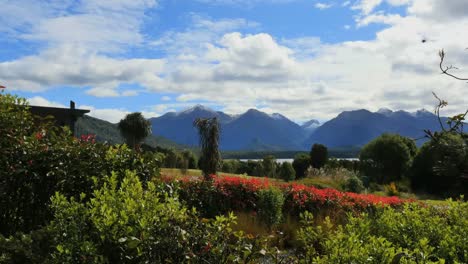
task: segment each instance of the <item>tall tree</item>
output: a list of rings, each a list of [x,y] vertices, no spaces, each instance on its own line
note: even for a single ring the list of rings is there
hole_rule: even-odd
[[[378,183],[388,183],[400,180],[407,172],[410,167],[416,151],[415,152],[416,147],[414,141],[406,139],[406,138],[396,134],[384,134],[373,140],[363,147],[360,154],[360,159],[362,166],[361,171],[367,176]]]
[[[201,148],[201,153],[199,163],[200,168],[203,172],[205,180],[211,180],[210,175],[215,175],[220,166],[221,162],[221,156],[219,151],[219,147],[220,129],[219,123],[216,117],[212,118],[199,118],[194,121],[194,126],[198,128],[200,144]]]
[[[287,182],[292,181],[296,178],[296,173],[291,163],[287,162],[283,162],[281,165],[280,170],[280,178]]]
[[[321,144],[314,144],[311,149],[310,154],[310,162],[312,167],[318,169],[322,168],[327,163],[328,159],[328,151],[327,147]]]
[[[122,136],[127,144],[135,150],[139,150],[139,145],[145,138],[151,134],[151,126],[149,121],[144,118],[140,112],[135,112],[128,115],[118,123],[118,127]]]

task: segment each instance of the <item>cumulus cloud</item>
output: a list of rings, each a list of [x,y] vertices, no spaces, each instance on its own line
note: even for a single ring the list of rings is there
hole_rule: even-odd
[[[30,105],[35,106],[53,107],[66,108],[66,106],[60,103],[52,101],[50,101],[40,96],[34,96],[36,97],[28,98],[27,100]]]
[[[341,111],[362,108],[376,110],[382,107],[410,110],[423,108],[432,109],[432,90],[450,102],[449,113],[461,112],[468,102],[461,96],[466,90],[466,85],[439,74],[437,51],[446,47],[448,63],[459,66],[468,63],[466,51],[468,20],[466,0],[361,0],[342,3],[344,7],[356,9],[356,26],[361,28],[371,24],[386,25],[371,40],[336,43],[324,43],[316,36],[279,40],[267,32],[244,34],[245,29],[258,32],[261,28],[257,23],[243,19],[213,19],[194,15],[192,25],[184,30],[171,30],[161,34],[157,40],[147,41],[150,47],[162,50],[166,55],[161,59],[128,59],[103,53],[99,47],[109,45],[117,53],[127,45],[139,45],[144,37],[139,32],[142,21],[136,19],[127,27],[118,28],[99,23],[103,34],[102,43],[82,41],[73,36],[53,35],[60,31],[52,25],[71,23],[81,14],[64,14],[72,20],[58,20],[55,9],[40,8],[32,13],[43,15],[47,19],[32,27],[32,18],[22,18],[5,28],[14,29],[28,29],[8,32],[23,38],[45,41],[46,34],[52,38],[45,50],[37,54],[0,63],[0,81],[9,87],[27,91],[39,91],[61,86],[83,87],[88,94],[95,96],[133,96],[139,91],[118,89],[126,84],[136,84],[151,92],[169,94],[174,98],[162,97],[163,101],[176,101],[145,109],[148,114],[157,115],[202,101],[235,115],[252,107],[270,112],[279,112],[298,121],[314,118],[325,119],[332,118]],[[128,1],[111,9],[120,17],[141,15],[142,10],[156,6],[154,1]],[[93,108],[92,115],[116,122],[127,113],[127,109],[103,109]],[[107,14],[110,1],[101,0],[90,6],[80,6],[81,13],[97,17],[101,11]],[[384,4],[392,6],[405,6],[405,13],[394,14],[380,9]],[[95,25],[84,23],[79,31]]]
[[[84,87],[93,87],[88,90],[88,94],[99,96],[115,96],[119,95],[115,90],[120,84],[131,83],[140,83],[155,90],[163,89],[162,84],[163,80],[159,76],[163,69],[165,64],[164,60],[156,59],[116,59],[90,52],[80,47],[66,45],[46,50],[37,55],[24,57],[16,60],[4,62],[0,62],[0,79],[8,84],[12,90],[39,91],[62,85]]]

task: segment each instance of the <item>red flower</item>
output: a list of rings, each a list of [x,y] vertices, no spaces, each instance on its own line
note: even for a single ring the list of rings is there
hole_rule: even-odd
[[[211,243],[209,241],[208,244],[202,249],[202,253],[207,253],[212,247]]]
[[[42,139],[44,135],[43,132],[37,132],[35,135],[35,136],[37,140],[41,140]]]

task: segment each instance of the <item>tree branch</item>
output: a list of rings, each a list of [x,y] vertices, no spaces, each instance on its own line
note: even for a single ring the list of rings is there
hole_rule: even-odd
[[[440,62],[439,66],[442,73],[458,80],[464,81],[468,81],[468,78],[465,78],[457,76],[448,72],[453,69],[459,69],[452,65],[448,66],[444,66],[445,52],[443,49],[439,51]]]

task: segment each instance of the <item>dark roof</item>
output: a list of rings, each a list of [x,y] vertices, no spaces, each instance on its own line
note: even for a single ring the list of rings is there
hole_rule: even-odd
[[[90,112],[90,110],[78,109],[63,108],[53,107],[33,106],[29,106],[32,113],[36,115],[43,116],[50,115],[59,116],[64,115],[68,115],[72,113],[77,117],[83,116],[85,114]]]

